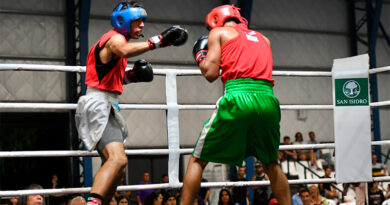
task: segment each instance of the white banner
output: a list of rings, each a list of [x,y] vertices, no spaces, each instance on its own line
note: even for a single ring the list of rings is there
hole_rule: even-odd
[[[333,94],[334,116],[335,153],[336,160],[335,167],[337,183],[360,182],[365,182],[372,181],[371,145],[371,123],[369,101],[369,83],[368,78],[369,60],[369,56],[366,54],[353,57],[341,59],[335,59],[333,64],[332,73]]]

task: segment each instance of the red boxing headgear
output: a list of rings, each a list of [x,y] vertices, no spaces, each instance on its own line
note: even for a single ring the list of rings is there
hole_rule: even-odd
[[[246,19],[241,16],[239,12],[239,8],[238,8],[233,5],[225,5],[217,7],[210,11],[206,17],[206,22],[205,20],[206,27],[210,29],[210,30],[216,27],[222,27],[225,22],[228,18],[234,18],[241,22],[242,23],[247,23]]]

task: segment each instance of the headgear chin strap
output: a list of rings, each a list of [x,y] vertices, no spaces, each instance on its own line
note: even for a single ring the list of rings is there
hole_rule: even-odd
[[[235,18],[236,19],[240,22],[245,24],[248,25],[248,23],[246,19],[240,15],[239,8],[238,8],[233,5],[224,5],[215,8],[210,11],[206,17],[206,22],[205,20],[206,27],[210,29],[210,30],[216,27],[222,27],[227,19],[231,18]]]
[[[147,18],[147,14],[145,10],[141,7],[131,7],[129,3],[125,2],[124,2],[120,4],[114,9],[114,10],[111,15],[111,25],[119,32],[124,35],[128,38],[130,37],[130,27],[131,21],[140,18]],[[126,5],[128,7],[124,9],[123,9]]]

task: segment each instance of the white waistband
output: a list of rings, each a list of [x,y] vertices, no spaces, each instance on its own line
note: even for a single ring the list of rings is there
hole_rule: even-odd
[[[116,102],[118,102],[118,100],[119,94],[115,92],[112,92],[104,90],[99,89],[92,87],[87,87],[87,89],[86,94],[88,95],[93,93],[94,94],[101,94],[109,98],[110,98]]]

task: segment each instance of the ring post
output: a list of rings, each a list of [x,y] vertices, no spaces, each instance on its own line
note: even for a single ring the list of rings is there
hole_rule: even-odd
[[[367,54],[353,57],[341,59],[335,59],[333,64],[332,73],[334,116],[334,125],[335,145],[336,161],[335,166],[337,183],[362,182],[372,181],[371,146],[371,127],[369,90],[368,75],[369,63],[368,65],[369,58]]]

